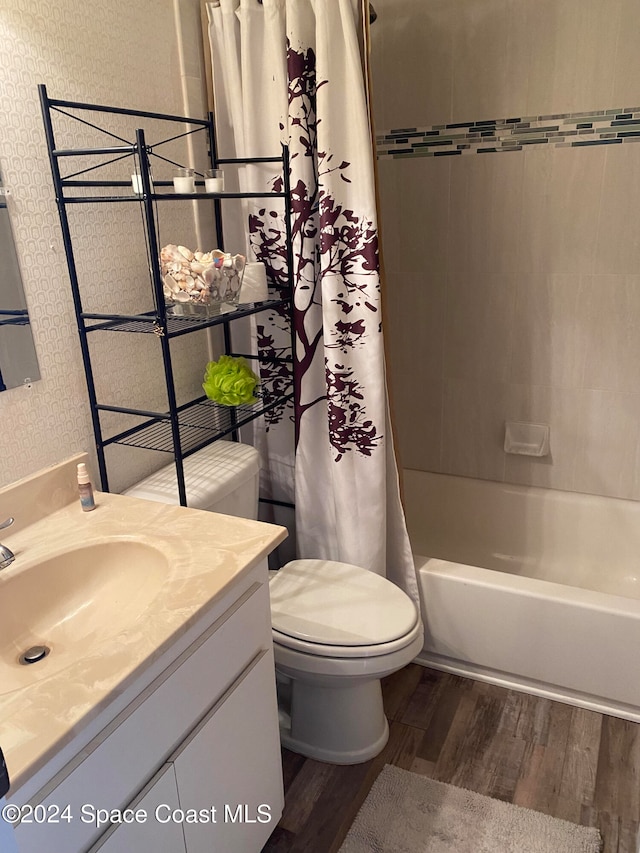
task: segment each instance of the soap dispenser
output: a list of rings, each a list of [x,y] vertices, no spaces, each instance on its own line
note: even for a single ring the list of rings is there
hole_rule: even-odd
[[[80,502],[82,510],[86,512],[95,509],[95,502],[92,485],[89,476],[85,463],[78,463],[77,468],[77,477]]]

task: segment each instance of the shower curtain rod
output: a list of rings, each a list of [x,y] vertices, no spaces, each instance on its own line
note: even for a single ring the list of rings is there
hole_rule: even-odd
[[[377,14],[374,8],[372,3],[369,3],[369,20],[370,24],[374,23],[377,18]],[[263,4],[263,0],[258,0],[258,2],[261,6]]]

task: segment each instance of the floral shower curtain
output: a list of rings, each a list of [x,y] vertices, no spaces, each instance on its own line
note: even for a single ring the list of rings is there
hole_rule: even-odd
[[[292,451],[291,422],[295,421],[299,432],[295,456],[295,504],[298,557],[338,560],[362,566],[388,577],[418,601],[414,565],[401,507],[386,393],[373,160],[358,30],[361,0],[216,0],[207,4],[220,156],[267,156],[279,151],[281,141],[289,145],[294,269],[295,405],[291,413],[275,413],[257,442],[271,478],[271,494],[285,494],[294,488],[286,455]],[[234,225],[225,214],[225,240],[240,239],[239,223],[248,228],[250,254],[266,264],[271,286],[283,285],[286,272],[286,243],[282,212],[254,203],[244,203]],[[277,353],[288,344],[282,316],[260,314],[255,331],[261,346]],[[249,166],[239,178],[239,189],[283,188],[273,168]]]

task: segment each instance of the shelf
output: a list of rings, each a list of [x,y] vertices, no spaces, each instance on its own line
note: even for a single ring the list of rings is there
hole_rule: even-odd
[[[167,315],[167,337],[172,338],[241,318],[289,304],[289,298],[273,298],[266,301],[242,304],[236,307],[228,306],[230,310],[225,310],[220,314],[207,317]],[[161,324],[157,313],[151,312],[139,315],[117,315],[88,313],[84,312],[82,316],[84,320],[104,320],[86,328],[87,332],[99,330],[133,333],[158,334],[161,328]]]
[[[0,316],[0,327],[7,326],[25,326],[30,324],[30,321],[28,317],[12,317],[4,318]]]
[[[13,310],[0,310],[0,326],[18,326],[29,325],[30,321],[27,310],[25,309],[17,309]]]
[[[151,200],[158,201],[168,200],[172,201],[189,200],[222,199],[226,198],[233,199],[285,198],[287,194],[280,192],[239,192],[201,193],[153,193],[148,196]],[[127,195],[125,196],[88,196],[64,197],[64,204],[118,203],[123,202],[142,202],[146,196],[140,195]]]
[[[161,451],[175,458],[180,503],[187,505],[182,459],[226,435],[238,440],[237,429],[268,412],[275,421],[286,404],[294,398],[293,383],[295,341],[293,318],[294,265],[291,219],[293,210],[288,147],[282,143],[280,156],[218,159],[213,113],[202,119],[49,98],[44,84],[38,87],[47,145],[72,292],[87,387],[102,488],[109,492],[105,447],[116,444]],[[215,244],[224,251],[221,211],[224,199],[265,199],[258,207],[271,204],[268,199],[283,199],[283,204],[273,202],[274,209],[283,208],[286,239],[286,287],[273,288],[265,301],[224,307],[219,315],[207,316],[181,316],[166,313],[163,296],[159,226],[160,202],[211,200],[215,218]],[[142,302],[153,309],[136,313],[88,312],[83,309],[68,209],[73,205],[122,203],[139,204],[150,271],[150,291]],[[273,365],[271,378],[263,380],[255,404],[225,408],[202,396],[178,407],[171,352],[171,339],[216,326],[222,327],[225,352],[233,352],[232,321],[270,310],[289,320],[291,344],[244,357]],[[164,373],[167,411],[160,412],[98,403],[88,333],[96,330],[157,335]],[[263,163],[278,164],[278,191],[207,193],[202,168],[197,169],[193,193],[176,193],[164,170],[153,182],[150,164],[158,158],[174,168],[183,166],[157,152],[160,146],[204,131],[209,152],[205,169]],[[82,124],[73,138],[79,148],[56,145],[53,116],[59,114]],[[106,117],[125,116],[145,118],[135,130],[135,142],[117,134]],[[104,439],[102,418],[107,412],[124,419],[118,423],[136,424]],[[111,137],[107,145],[93,147],[93,137],[79,132],[87,127]],[[130,174],[140,175],[147,194],[134,194]],[[167,121],[189,126],[173,134],[157,122]],[[125,174],[95,171],[119,163]],[[153,145],[148,144],[144,125],[152,125]],[[116,180],[100,179],[108,174],[118,175]],[[91,113],[83,118],[75,111]]]
[[[49,98],[46,94],[46,88],[40,84],[41,99],[44,97],[48,106],[55,109],[61,107],[92,112],[102,112],[107,114],[124,115],[149,118],[154,120],[169,121],[188,124],[199,125],[204,128],[208,127],[209,122],[203,119],[149,111],[117,107],[110,105],[105,105]]]
[[[186,457],[212,442],[225,436],[263,414],[293,399],[293,391],[286,394],[272,395],[262,387],[256,394],[259,402],[233,407],[223,406],[203,397],[179,409],[178,414],[182,456]],[[175,450],[170,422],[166,414],[161,418],[152,418],[144,423],[104,441],[105,446],[112,443],[165,452],[173,454]]]
[[[282,192],[228,192],[224,191],[219,193],[201,193],[197,192],[191,193],[154,193],[149,196],[154,200],[195,200],[208,198],[215,199],[231,198],[236,199],[282,198],[286,198],[286,194]]]

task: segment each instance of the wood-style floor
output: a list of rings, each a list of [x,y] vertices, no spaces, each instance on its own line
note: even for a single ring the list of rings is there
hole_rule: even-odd
[[[640,725],[544,699],[412,665],[383,681],[386,710],[390,725],[390,740],[381,755],[366,764],[342,767],[320,763],[284,750],[285,808],[282,818],[262,853],[331,853],[338,850],[354,818],[382,767],[388,763],[449,783],[577,823],[598,827],[604,839],[603,853],[636,853],[640,814]]]

